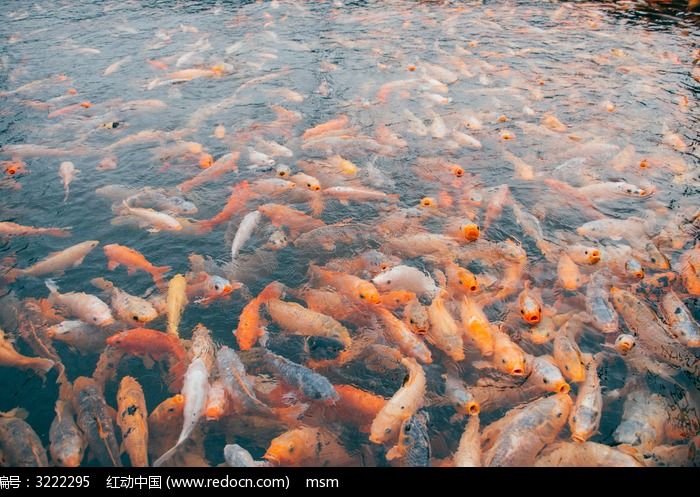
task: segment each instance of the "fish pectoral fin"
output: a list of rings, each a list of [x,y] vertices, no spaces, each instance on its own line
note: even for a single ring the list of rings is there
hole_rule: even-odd
[[[150,228],[146,230],[146,231],[150,233],[159,233],[161,230],[157,228],[153,227]]]
[[[95,420],[97,427],[98,431],[98,435],[100,439],[104,440],[108,437],[108,433],[104,430],[102,423],[99,419],[95,418]]]

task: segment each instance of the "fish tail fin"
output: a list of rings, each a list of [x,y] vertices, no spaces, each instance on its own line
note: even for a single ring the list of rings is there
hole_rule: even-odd
[[[163,276],[171,270],[171,266],[162,266],[158,267],[154,267],[151,272],[154,281],[157,286],[160,287],[164,286]]]
[[[202,220],[197,223],[197,231],[201,234],[210,232],[215,227],[215,223],[210,220]]]
[[[45,281],[45,285],[52,295],[53,294],[58,293],[59,288],[53,279],[46,279]]]
[[[69,227],[67,228],[50,228],[45,231],[46,234],[57,237],[70,237],[71,235],[71,229],[73,229]]]

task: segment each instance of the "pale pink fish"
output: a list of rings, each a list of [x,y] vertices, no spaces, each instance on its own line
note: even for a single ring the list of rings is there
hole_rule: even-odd
[[[51,303],[64,309],[70,315],[78,318],[82,321],[97,326],[108,326],[115,322],[111,312],[109,306],[97,297],[92,295],[81,292],[59,293],[58,288],[54,282],[46,279],[45,283],[50,292],[49,299]]]
[[[75,179],[76,174],[80,172],[74,165],[71,161],[65,161],[60,164],[59,169],[59,175],[62,180],[65,194],[63,202],[66,202],[68,198],[70,191],[70,186],[71,182]]]

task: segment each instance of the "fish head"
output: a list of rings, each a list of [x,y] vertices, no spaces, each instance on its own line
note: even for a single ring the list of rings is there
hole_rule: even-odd
[[[225,295],[230,294],[233,290],[233,286],[229,280],[219,276],[211,276],[208,280],[207,286],[209,296],[216,297]]]
[[[572,381],[578,383],[584,381],[586,373],[585,370],[585,366],[579,359],[575,359],[573,358],[568,358],[562,362],[563,370],[564,375]]]
[[[597,263],[601,260],[601,253],[599,249],[591,247],[592,248],[584,248],[584,255],[590,264],[593,265]]]
[[[94,306],[93,311],[91,315],[91,323],[97,326],[102,327],[108,326],[114,323],[115,321],[108,307],[106,306]]]
[[[407,306],[404,312],[407,323],[413,332],[419,335],[425,335],[429,330],[430,324],[427,309],[417,301],[415,301]]]
[[[357,295],[362,302],[367,302],[371,304],[377,304],[381,303],[381,298],[379,293],[376,287],[372,283],[368,282],[363,282],[358,285]]]
[[[520,377],[524,377],[528,371],[525,357],[520,349],[512,347],[498,347],[494,347],[494,356],[493,360],[496,368],[512,376]]]
[[[525,376],[526,367],[525,362],[522,358],[514,357],[506,358],[505,367],[506,370],[510,375],[519,377]]]
[[[384,272],[383,272],[372,278],[371,282],[378,288],[384,291],[391,291],[393,278],[393,272],[389,270]]]
[[[473,399],[470,399],[461,404],[461,411],[468,415],[473,416],[480,414],[480,403]]]
[[[199,167],[203,169],[206,169],[212,166],[214,162],[213,156],[207,153],[202,153],[199,157]]]
[[[280,250],[284,248],[288,245],[288,240],[284,232],[280,231],[274,231],[270,236],[267,242],[264,247],[273,250]]]
[[[635,259],[629,259],[624,263],[625,270],[629,275],[635,278],[639,279],[643,279],[645,275],[644,269],[639,262]]]
[[[60,447],[56,454],[52,450],[52,457],[58,467],[80,467],[83,457],[83,446],[79,446],[75,448],[62,450]]]
[[[397,291],[392,291],[385,294],[381,295],[381,302],[387,305],[395,306],[399,307],[407,304],[415,299],[416,295],[412,292],[404,290],[395,290]]]
[[[134,323],[138,325],[147,323],[154,320],[158,317],[158,313],[156,309],[149,302],[145,301],[145,302],[135,305],[130,309],[131,315],[131,319]]]
[[[183,229],[183,225],[176,219],[172,218],[167,220],[165,224],[168,230],[175,231],[180,231]]]
[[[125,332],[121,332],[123,333],[117,333],[107,338],[106,341],[107,345],[114,347],[118,347],[123,343],[125,336]]]
[[[460,232],[466,241],[474,241],[478,239],[480,235],[480,227],[475,223],[467,223],[460,226]]]
[[[566,381],[558,367],[547,357],[541,356],[535,359],[533,363],[532,374],[533,379],[541,383],[540,387],[549,392],[556,393],[568,393],[570,390],[570,386]]]
[[[181,197],[170,197],[169,202],[175,206],[178,213],[186,215],[193,215],[197,213],[198,209],[196,205],[192,202],[185,199]]]
[[[367,251],[363,253],[360,257],[366,266],[368,266],[370,271],[376,274],[386,271],[392,267],[391,261],[387,256],[376,250],[372,249]]]
[[[542,307],[540,303],[535,299],[528,295],[526,295],[520,299],[520,312],[522,319],[526,322],[530,324],[536,324],[540,322],[542,314]]]
[[[534,326],[530,328],[530,333],[529,337],[531,342],[535,344],[540,345],[547,343],[551,340],[555,331],[553,321],[550,319],[545,317],[538,323]]]
[[[500,251],[504,258],[507,258],[509,261],[518,263],[523,262],[527,259],[527,254],[520,244],[510,239],[499,243]]]
[[[464,169],[460,166],[455,164],[450,166],[450,171],[454,176],[459,178],[463,177],[464,173]]]
[[[420,201],[419,206],[425,208],[437,208],[437,203],[435,199],[431,197],[423,197]]]
[[[288,178],[291,174],[291,169],[288,165],[280,164],[276,169],[276,176],[282,178]]]
[[[626,354],[636,346],[636,340],[633,335],[625,334],[620,334],[616,339],[614,345],[615,349],[621,354]]]
[[[479,288],[478,282],[476,276],[472,273],[468,271],[461,267],[457,272],[457,282],[459,286],[463,291],[468,292],[477,292]]]
[[[440,347],[450,358],[457,362],[464,360],[465,356],[463,339],[461,334],[456,335],[451,335],[443,337]]]
[[[263,456],[264,459],[274,464],[282,466],[295,464],[299,455],[303,448],[299,442],[304,442],[302,441],[297,441],[293,432],[288,432],[271,441],[270,445]]]

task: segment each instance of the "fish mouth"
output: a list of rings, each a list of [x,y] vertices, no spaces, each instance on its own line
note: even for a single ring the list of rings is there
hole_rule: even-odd
[[[479,403],[473,401],[471,402],[467,402],[465,406],[466,412],[470,415],[476,415],[480,413],[480,407]]]
[[[565,394],[570,392],[571,388],[569,384],[568,383],[564,383],[558,387],[557,392],[560,393]]]
[[[79,467],[82,461],[82,454],[72,454],[65,457],[60,457],[61,466],[64,467],[71,467],[69,468]]]
[[[627,344],[620,344],[618,346],[620,353],[625,354],[629,352],[632,348],[632,346]]]
[[[527,321],[531,323],[539,323],[540,319],[540,316],[536,315],[526,316]]]
[[[587,439],[583,436],[576,433],[573,433],[571,437],[573,441],[580,443],[584,443],[586,440]]]
[[[471,241],[477,240],[480,235],[480,229],[476,224],[471,224],[462,227],[462,231],[465,239]]]
[[[425,328],[418,328],[414,330],[417,335],[423,335],[427,334],[427,329]]]
[[[687,347],[692,348],[700,348],[700,339],[694,339],[692,340],[688,340],[687,343]]]
[[[320,191],[321,189],[320,185],[315,185],[311,187],[311,190],[314,191]]]
[[[277,464],[279,465],[281,461],[280,460],[277,456],[271,453],[267,452],[263,455],[263,459],[264,459],[272,463]]]
[[[516,376],[523,376],[524,374],[524,368],[516,367],[511,370],[511,375]]]

